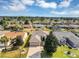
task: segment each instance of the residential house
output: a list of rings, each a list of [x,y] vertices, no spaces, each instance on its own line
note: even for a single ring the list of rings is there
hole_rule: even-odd
[[[46,26],[48,27],[50,24],[50,22],[35,22],[37,23],[33,23],[33,27],[38,28],[42,28]]]
[[[79,28],[79,25],[75,25],[71,24],[69,25],[59,25],[56,27],[61,28]]]
[[[8,40],[13,39],[17,37],[21,37],[19,38],[24,42],[27,36],[27,33],[25,32],[8,32],[4,34],[6,35],[5,36],[8,38],[10,39]],[[10,40],[8,44],[9,46],[10,42]]]
[[[79,37],[75,36],[72,32],[66,32],[54,31],[53,33],[54,37],[55,35],[58,40],[60,45],[61,44],[66,44],[70,47],[75,48],[79,48]]]
[[[46,26],[47,25],[37,24],[33,24],[33,27],[36,28],[42,28]]]
[[[42,44],[42,40],[41,42],[42,37],[46,38],[47,34],[44,32],[40,30],[34,32],[33,33],[30,39],[29,44],[31,46],[41,46]]]
[[[12,39],[16,38],[17,37],[18,37],[20,41],[24,43],[25,40],[27,36],[27,33],[25,32],[6,32],[3,34],[2,35],[0,31],[0,37],[5,36],[7,37],[9,41],[8,40],[7,46],[8,48],[11,43]],[[4,50],[4,44],[0,42],[0,50],[1,52],[3,48]]]

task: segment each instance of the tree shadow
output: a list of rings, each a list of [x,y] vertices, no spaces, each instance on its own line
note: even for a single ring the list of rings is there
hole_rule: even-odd
[[[42,51],[41,54],[41,58],[51,58],[53,55],[53,53],[47,53],[44,51]]]

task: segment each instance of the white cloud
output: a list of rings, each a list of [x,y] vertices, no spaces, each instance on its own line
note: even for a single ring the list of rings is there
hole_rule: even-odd
[[[51,11],[52,14],[63,15],[67,13],[64,11],[60,12],[58,11]]]
[[[71,3],[73,0],[64,0],[59,3],[59,4],[55,2],[47,2],[44,0],[35,0],[37,1],[37,5],[43,8],[51,8],[64,7],[69,7]]]
[[[43,8],[56,8],[57,7],[57,3],[53,2],[45,2],[45,0],[37,0],[37,6],[39,6]]]
[[[21,11],[26,9],[28,5],[30,6],[35,2],[32,0],[12,0],[11,3],[6,6],[2,7],[5,9],[13,11]]]
[[[63,0],[63,1],[59,3],[59,7],[69,7],[71,2],[73,1],[71,0]]]
[[[26,7],[24,5],[20,4],[14,4],[7,7],[9,8],[9,9],[13,11],[20,11],[25,9]]]
[[[69,14],[74,15],[79,15],[79,10],[74,10],[69,12],[71,13]]]
[[[31,5],[36,1],[32,0],[21,0],[22,3],[26,5]]]
[[[54,15],[65,16],[75,16],[73,17],[78,16],[79,16],[79,10],[65,10],[60,12],[58,11],[52,11],[50,12]]]
[[[12,10],[13,11],[20,11],[26,9],[26,7],[18,0],[13,0],[11,4],[9,6],[8,4],[8,9]]]
[[[78,17],[79,17],[79,10],[70,10],[72,11],[68,11],[67,15],[69,16]]]

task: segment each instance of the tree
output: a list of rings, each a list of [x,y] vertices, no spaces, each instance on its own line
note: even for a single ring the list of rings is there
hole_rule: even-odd
[[[7,45],[8,39],[6,36],[4,36],[0,38],[0,42],[3,43],[4,43],[5,51],[7,49]]]
[[[45,41],[44,50],[48,53],[55,52],[57,48],[58,44],[58,41],[52,33],[51,31],[50,33],[47,37]]]
[[[29,24],[29,21],[27,20],[25,20],[25,24]]]
[[[22,30],[20,29],[22,28],[20,24],[16,24],[15,29],[16,27],[16,31]]]
[[[3,19],[3,20],[0,21],[0,23],[4,28],[5,30],[8,24],[8,21]]]
[[[19,31],[23,30],[23,26],[20,24],[15,24],[15,25],[12,30],[15,31]]]
[[[16,46],[20,46],[24,43],[23,42],[21,38],[23,37],[19,36],[15,37],[17,38],[12,39],[11,44],[12,45],[14,46],[12,47]]]

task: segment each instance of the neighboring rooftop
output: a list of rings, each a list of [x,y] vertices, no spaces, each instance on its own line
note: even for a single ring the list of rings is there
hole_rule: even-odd
[[[58,27],[62,27],[73,28],[79,28],[79,25],[75,25],[71,24],[72,25],[58,25]]]
[[[14,38],[18,36],[21,36],[23,39],[25,32],[8,32],[4,34],[6,35],[5,36],[9,38]]]
[[[72,32],[64,32],[54,31],[53,33],[57,38],[59,40],[63,39],[63,37],[65,37],[69,38],[70,42],[71,40],[76,46],[77,44],[78,49],[79,47],[79,37],[75,36]]]

